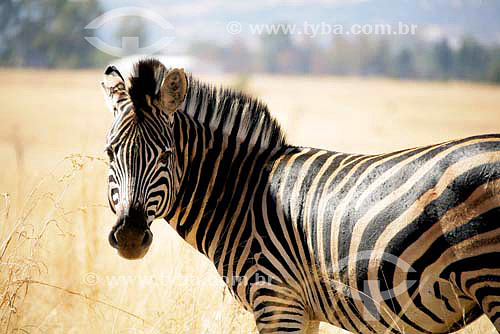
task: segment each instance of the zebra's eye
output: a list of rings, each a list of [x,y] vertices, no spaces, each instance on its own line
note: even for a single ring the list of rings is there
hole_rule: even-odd
[[[109,147],[105,147],[107,148],[105,149],[107,154],[110,161],[111,162],[113,162],[114,158],[114,153],[111,147],[107,146]]]
[[[168,150],[163,151],[160,155],[158,159],[159,162],[164,164],[167,163],[170,156],[172,152],[172,150],[170,149],[166,149]]]

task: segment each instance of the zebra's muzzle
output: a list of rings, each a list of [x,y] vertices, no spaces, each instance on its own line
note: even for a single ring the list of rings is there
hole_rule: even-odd
[[[127,259],[139,259],[145,256],[152,242],[153,236],[144,218],[126,214],[121,216],[118,220],[117,224],[112,228],[108,238],[110,245],[118,251],[119,255]]]

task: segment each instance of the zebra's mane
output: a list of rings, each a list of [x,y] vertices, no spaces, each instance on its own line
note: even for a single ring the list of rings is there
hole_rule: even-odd
[[[182,110],[215,132],[220,131],[225,134],[236,134],[238,142],[250,141],[264,149],[272,147],[280,147],[286,145],[285,136],[279,124],[270,113],[266,105],[257,99],[241,92],[226,88],[217,87],[200,81],[187,74],[188,80],[188,89]],[[128,90],[136,111],[149,109],[146,96],[155,97],[158,93],[165,73],[165,68],[157,59],[148,59],[137,62],[129,79]]]

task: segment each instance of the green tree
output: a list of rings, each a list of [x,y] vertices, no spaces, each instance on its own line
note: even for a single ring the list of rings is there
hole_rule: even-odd
[[[487,52],[477,41],[471,38],[466,38],[458,52],[456,58],[456,71],[455,75],[460,79],[471,80],[486,80],[486,74],[489,61]]]
[[[395,59],[393,73],[394,76],[398,78],[415,78],[416,74],[414,56],[411,50],[405,48],[398,53]]]
[[[497,59],[496,62],[491,65],[489,71],[489,75],[488,80],[493,83],[500,84],[500,59]]]
[[[375,40],[374,45],[373,52],[369,61],[369,65],[372,73],[376,75],[387,75],[389,71],[390,67],[390,62],[391,56],[390,52],[391,48],[387,40],[385,39],[381,39],[379,40]]]
[[[101,14],[100,4],[97,0],[78,1],[60,0],[3,0],[0,4],[0,45],[0,64],[6,66],[53,67],[89,67],[100,61],[98,51],[83,38],[88,32],[83,29],[90,21]]]
[[[340,75],[350,75],[359,73],[360,70],[359,53],[357,46],[352,42],[346,39],[339,35],[334,37],[333,41],[332,46],[328,53],[331,71],[333,74]]]
[[[435,45],[433,49],[433,61],[436,68],[436,74],[435,72],[436,77],[445,79],[449,79],[452,74],[454,58],[453,52],[448,43],[447,39],[443,39],[443,40]]]
[[[284,32],[286,25],[285,23],[281,24],[277,24],[276,27],[281,27],[274,32],[268,34],[264,33],[260,38],[261,56],[261,60],[264,71],[273,73],[286,72],[294,66],[292,65],[293,58],[289,56],[293,53],[294,47],[289,34]]]

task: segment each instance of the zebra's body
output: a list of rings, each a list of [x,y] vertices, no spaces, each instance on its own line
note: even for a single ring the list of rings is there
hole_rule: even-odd
[[[154,217],[164,217],[188,243],[210,258],[234,294],[255,316],[259,333],[302,332],[322,320],[356,333],[446,333],[458,329],[485,312],[500,330],[500,135],[479,136],[382,155],[356,155],[292,146],[286,143],[278,126],[262,104],[242,94],[214,89],[188,77],[185,99],[169,113],[160,102],[167,95],[160,89],[168,72],[156,61],[145,61],[138,65],[130,83],[125,88],[113,70],[107,70],[112,77],[105,85],[115,111],[115,121],[107,141],[113,156],[110,175],[110,204],[121,218],[110,235],[110,242],[128,257],[139,257],[125,250],[138,244],[134,238],[138,231],[147,230]],[[173,153],[157,162],[157,157],[163,157],[165,149]],[[141,243],[149,246],[151,239],[145,236]]]

